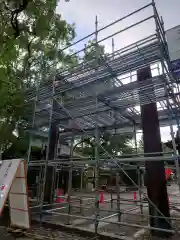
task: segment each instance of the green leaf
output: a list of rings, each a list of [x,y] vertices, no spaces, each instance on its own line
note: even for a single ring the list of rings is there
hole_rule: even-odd
[[[0,143],[6,145],[10,141],[12,134],[12,130],[8,124],[18,127],[18,124],[22,124],[22,118],[25,121],[32,118],[32,112],[24,105],[25,99],[25,88],[33,86],[37,82],[45,81],[51,74],[54,71],[52,66],[56,66],[58,61],[59,66],[71,66],[76,64],[76,58],[70,56],[68,52],[59,54],[59,46],[65,47],[71,43],[75,35],[74,26],[69,24],[56,12],[57,0],[35,0],[29,1],[25,8],[21,8],[22,0],[5,0],[0,2],[0,7],[1,11],[0,18],[0,42],[1,46],[0,51],[0,118],[1,128]],[[12,11],[22,9],[15,20]],[[5,128],[4,124],[5,124],[4,119],[8,125]],[[24,121],[23,125],[28,125]]]

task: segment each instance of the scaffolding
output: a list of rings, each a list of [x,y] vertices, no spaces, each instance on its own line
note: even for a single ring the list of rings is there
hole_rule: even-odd
[[[30,142],[27,162],[29,168],[36,168],[39,172],[38,189],[36,193],[36,201],[31,206],[35,213],[40,212],[40,221],[46,221],[46,215],[52,219],[48,221],[56,222],[60,215],[63,223],[77,225],[88,223],[87,227],[97,233],[101,230],[101,223],[120,226],[127,232],[126,227],[153,230],[148,224],[148,217],[147,210],[149,201],[142,180],[145,161],[170,161],[175,162],[178,186],[180,187],[178,156],[176,152],[175,139],[172,125],[176,124],[179,130],[179,87],[171,69],[163,21],[158,14],[154,1],[151,3],[127,15],[104,27],[99,30],[97,16],[95,23],[95,31],[67,47],[71,48],[82,42],[91,38],[95,41],[96,56],[92,60],[80,62],[76,67],[64,69],[60,72],[56,69],[46,81],[42,81],[26,91],[26,101],[33,106],[33,110],[29,114],[32,120],[29,124],[31,128],[30,132],[32,136],[40,135],[48,139],[46,160],[31,161],[31,155],[32,138]],[[143,155],[139,153],[127,156],[111,156],[101,145],[99,139],[100,134],[105,131],[119,134],[131,131],[136,137],[136,131],[141,128],[140,106],[148,104],[155,101],[159,107],[159,119],[161,127],[169,124],[171,132],[173,147],[173,152],[167,153],[158,153],[164,156]],[[65,168],[69,176],[67,196],[60,196],[65,201],[49,204],[44,203],[44,192],[48,166],[54,167],[53,183],[51,195],[53,199],[58,199],[57,195],[54,195],[55,179]],[[114,37],[150,21],[154,22],[154,33],[136,42],[115,51]],[[50,136],[50,130],[53,123],[59,128],[59,139],[70,140],[70,161],[58,160],[55,155],[54,159],[48,159]],[[116,187],[113,193],[105,193],[104,206],[100,201],[100,195],[101,191],[99,183],[100,170],[107,163],[115,163],[115,166],[111,167],[110,172],[116,174]],[[95,141],[95,159],[84,157],[73,157],[73,148],[75,139],[80,136],[84,139],[94,135]],[[108,28],[146,10],[151,8],[152,14],[99,40],[99,34]],[[84,193],[83,182],[85,170],[92,167],[95,171],[95,188],[94,193]],[[129,198],[120,184],[120,171],[128,177],[137,189],[137,196]],[[137,71],[146,66],[152,66],[151,70],[157,72],[152,78],[142,82],[137,81]],[[112,52],[105,55],[98,52],[98,45],[112,38]],[[72,186],[73,173],[74,169],[80,169],[81,180],[79,192],[75,192]],[[136,169],[140,181],[136,184],[127,174],[127,169]],[[168,231],[180,234],[178,228],[173,226],[173,230],[158,229],[158,231]],[[171,209],[178,208],[179,203],[173,200],[170,204]],[[135,216],[139,216],[140,224],[128,221]],[[80,54],[88,48],[86,46],[82,49],[72,54]],[[179,222],[180,218],[171,216],[170,220]],[[100,147],[105,152],[105,157],[99,155]],[[67,51],[66,47],[59,51]],[[152,86],[155,90],[152,95]],[[136,162],[135,166],[129,163]],[[138,96],[141,91],[141,97]]]

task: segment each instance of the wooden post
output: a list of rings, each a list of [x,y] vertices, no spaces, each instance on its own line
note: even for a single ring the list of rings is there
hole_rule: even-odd
[[[150,223],[151,227],[159,228],[164,229],[171,229],[171,224],[167,221],[166,217],[170,217],[168,200],[166,183],[165,176],[164,161],[146,161],[146,183],[148,195],[149,199],[150,199],[149,204],[149,213],[152,217],[150,219]],[[157,107],[155,102],[153,102],[145,105],[141,105],[141,118],[143,134],[144,148],[144,153],[162,152],[162,149],[159,124]],[[149,66],[142,69],[138,70],[137,74],[137,78],[141,85],[141,82],[151,78],[151,70]],[[145,90],[140,90],[139,93],[141,104],[143,100],[141,99],[149,98],[148,96],[152,97],[155,94],[153,86]],[[151,234],[161,236],[169,235],[169,233],[154,231],[153,230]],[[157,218],[164,216],[166,218]]]

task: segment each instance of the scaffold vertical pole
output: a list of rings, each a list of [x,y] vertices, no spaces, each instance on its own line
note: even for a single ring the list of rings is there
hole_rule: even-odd
[[[57,171],[58,160],[57,157],[57,150],[59,138],[59,135],[58,138],[56,140],[56,145],[54,151],[54,157],[53,161],[54,160],[56,159],[56,163],[54,167],[53,165],[53,174],[52,179],[51,194],[51,203],[53,203],[54,197],[56,194],[55,190],[56,188]]]
[[[120,199],[120,176],[119,172],[116,171],[116,196],[117,194],[116,198],[116,202],[118,214],[118,220],[120,223],[121,219],[121,214]],[[117,122],[117,113],[115,110],[114,115],[114,121],[116,125]],[[115,134],[117,134],[117,130],[115,127]]]
[[[82,195],[83,190],[83,186],[84,176],[84,170],[82,167],[80,170],[80,192]],[[80,196],[80,213],[83,214],[83,209],[82,204],[83,206],[83,200],[82,196]],[[82,135],[81,142],[82,143],[81,146],[82,149],[81,152],[82,157],[83,155],[84,150],[83,152],[84,149],[84,138]]]
[[[139,199],[140,203],[139,207],[140,205],[140,210],[141,214],[143,214],[143,210],[142,195],[142,189],[141,174],[141,170],[139,165],[140,165],[138,162],[137,171],[138,179],[138,183]],[[136,128],[136,124],[134,121],[134,133],[135,145],[135,149],[137,155],[138,153],[137,138]]]
[[[55,189],[55,197],[56,195],[55,199],[57,200],[58,194],[59,185],[60,171],[59,166],[57,163],[57,167],[56,170],[57,168],[56,179],[57,179]]]
[[[48,135],[48,142],[46,154],[45,164],[44,168],[44,172],[42,188],[41,202],[40,213],[40,222],[42,225],[43,209],[43,205],[45,193],[46,181],[47,172],[48,168],[49,153],[50,147],[48,146],[50,146],[51,130],[52,119],[53,115],[53,108],[54,96],[53,98],[54,94],[54,89],[56,74],[56,70],[55,72],[52,84],[53,84],[52,87],[52,94],[51,105],[49,118]]]
[[[112,44],[111,42],[112,52],[112,59],[114,59],[114,55],[115,47],[114,38],[112,38]],[[113,84],[115,88],[115,82],[116,82],[114,78],[113,79]]]
[[[72,178],[73,168],[72,164],[70,164],[69,169],[68,185],[68,200],[67,198],[68,202],[68,212],[67,223],[69,226],[70,222],[71,218],[70,219],[71,209],[71,200],[72,184]],[[71,139],[70,152],[70,161],[71,161],[73,157],[73,153],[74,139],[74,135]]]
[[[42,185],[42,179],[43,175],[42,177],[43,170],[43,166],[39,166],[40,170],[39,172],[38,179],[39,180],[37,188],[38,188],[37,201],[37,202],[39,205],[41,201],[41,197]]]
[[[96,194],[95,199],[95,234],[99,233],[98,232],[99,216],[99,163],[100,165],[99,158],[99,130],[97,122],[95,124],[95,158],[96,162],[95,173],[95,190]],[[98,52],[98,18],[96,15],[95,22],[95,39],[96,57],[96,64],[98,64],[98,57],[99,59]],[[98,94],[96,91],[96,110],[98,110],[98,97],[97,99]]]
[[[112,187],[110,191],[111,199],[111,208],[113,208],[113,192]],[[110,170],[110,183],[112,186],[111,180],[112,182],[113,176],[112,167]]]
[[[138,150],[137,141],[137,135],[136,128],[136,124],[134,121],[134,127],[133,125],[134,129],[134,138],[135,146],[135,150],[136,154],[138,154]]]
[[[171,123],[170,125],[170,130],[172,141],[174,156],[176,156],[175,160],[176,174],[177,179],[177,183],[179,190],[179,194],[180,192],[180,172],[179,165],[179,161],[177,153],[176,144],[174,134],[173,127]]]
[[[36,81],[36,95],[34,100],[33,109],[33,113],[32,124],[31,128],[33,131],[34,127],[36,118],[36,113],[37,103],[39,99],[39,83],[40,85],[39,81]],[[27,173],[28,171],[28,167],[31,156],[32,144],[32,135],[30,135],[29,144],[28,151],[27,162],[26,167],[27,165]],[[40,76],[39,76],[41,80],[44,77]],[[42,63],[44,63],[43,58],[42,56]]]
[[[95,190],[96,194],[95,199],[95,233],[96,235],[98,231],[99,217],[99,199],[100,201],[99,196],[99,163],[100,165],[99,158],[99,131],[97,123],[96,122],[95,133],[95,158],[96,162],[95,171]],[[96,97],[96,109],[98,106],[98,100]]]
[[[114,42],[114,38],[112,38],[112,59],[114,59],[115,46]]]
[[[33,113],[32,124],[31,129],[33,130],[35,122],[36,113],[36,109],[38,94],[38,89],[37,91],[36,96],[34,100],[33,109]],[[30,160],[31,156],[32,142],[32,134],[30,133],[29,145],[28,149],[27,164],[26,163],[27,170],[28,172],[28,167]],[[38,86],[36,87],[38,88]]]
[[[117,204],[118,218],[119,223],[121,221],[121,217],[120,204],[120,176],[119,172],[116,172],[116,186],[117,200]]]
[[[95,190],[96,194],[95,201],[95,232],[97,235],[99,220],[99,131],[98,127],[96,127],[95,132],[95,157],[96,161],[95,174]]]
[[[140,211],[142,215],[143,213],[143,209],[142,194],[142,185],[141,178],[142,180],[141,175],[141,171],[140,166],[137,166],[138,180],[138,187],[139,193],[140,207]]]
[[[69,171],[68,186],[68,199],[67,197],[68,205],[68,210],[67,225],[71,224],[70,223],[70,221],[71,217],[70,219],[71,207],[71,197],[72,183],[72,165],[71,163],[69,167]]]
[[[84,174],[84,170],[82,167],[80,170],[80,192],[82,195],[83,190],[83,186]],[[83,204],[83,200],[82,196],[80,196],[80,213],[83,214],[83,206],[82,208]]]

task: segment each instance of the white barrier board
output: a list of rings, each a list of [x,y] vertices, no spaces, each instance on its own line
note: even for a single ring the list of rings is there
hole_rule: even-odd
[[[14,227],[23,228],[27,229],[30,228],[30,216],[29,212],[28,195],[27,183],[26,174],[25,163],[23,160],[18,159],[14,159],[10,160],[4,160],[0,168],[0,216],[2,212],[6,201],[9,196],[9,204],[10,212],[11,226]]]

